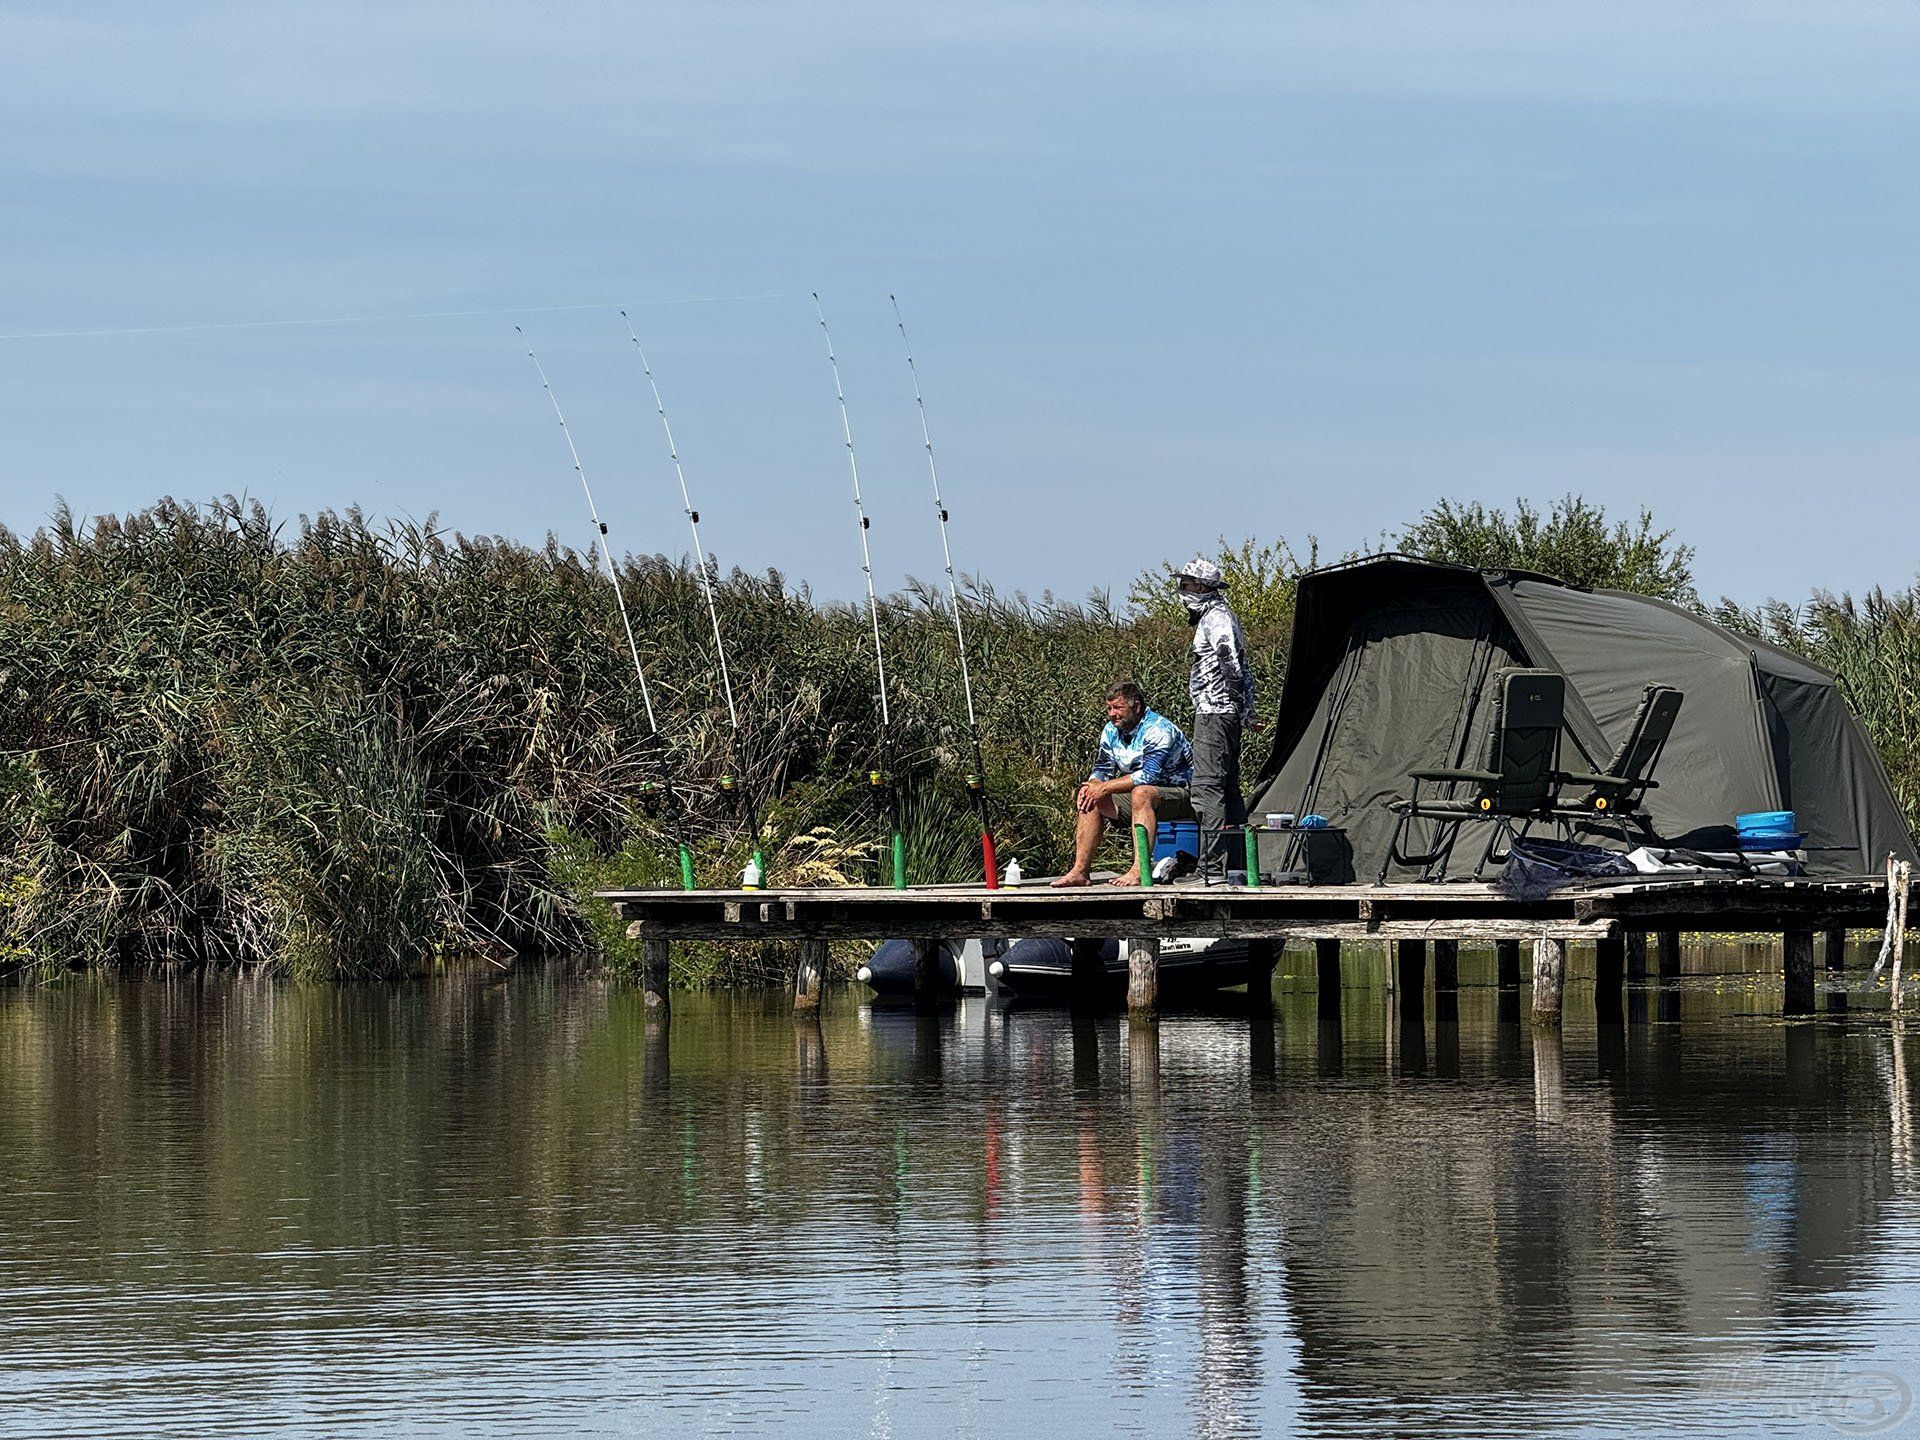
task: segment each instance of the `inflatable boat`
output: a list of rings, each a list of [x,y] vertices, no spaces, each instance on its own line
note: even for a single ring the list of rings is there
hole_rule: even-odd
[[[1035,937],[1011,941],[970,938],[938,942],[936,961],[937,987],[942,994],[985,993],[1002,1000],[1059,1003],[1074,997],[1071,945],[1067,940]],[[1245,941],[1173,938],[1161,941],[1159,982],[1162,998],[1205,994],[1247,983]],[[914,946],[909,940],[894,939],[883,942],[854,977],[881,996],[911,997],[914,983]],[[1095,998],[1104,1001],[1124,1001],[1128,971],[1127,942],[1111,939],[1100,942],[1102,979]]]

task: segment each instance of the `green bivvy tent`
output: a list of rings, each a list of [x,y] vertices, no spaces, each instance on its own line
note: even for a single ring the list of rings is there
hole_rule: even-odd
[[[1493,672],[1509,665],[1551,669],[1567,678],[1562,768],[1596,770],[1612,757],[1651,682],[1681,689],[1685,698],[1645,805],[1658,835],[1671,844],[1699,849],[1732,849],[1734,816],[1747,811],[1792,810],[1807,837],[1809,872],[1826,876],[1877,874],[1889,853],[1914,860],[1915,848],[1878,756],[1830,673],[1780,648],[1730,632],[1689,611],[1635,593],[1577,588],[1531,572],[1478,570],[1389,554],[1313,572],[1300,582],[1290,658],[1271,753],[1250,792],[1250,810],[1320,814],[1345,831],[1356,875],[1369,879],[1379,870],[1395,820],[1387,802],[1406,794],[1411,769],[1482,764]],[[1582,837],[1619,848],[1619,838]]]

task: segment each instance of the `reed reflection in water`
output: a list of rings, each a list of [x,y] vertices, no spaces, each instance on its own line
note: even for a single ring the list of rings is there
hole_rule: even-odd
[[[1456,1021],[1355,986],[1337,1017],[1320,1017],[1311,985],[1282,980],[1271,1022],[1239,1013],[1169,1018],[1149,1032],[1108,1016],[963,1005],[934,1018],[870,1007],[837,993],[819,1022],[794,1022],[781,995],[679,998],[670,1025],[649,1016],[636,993],[592,978],[532,975],[334,990],[227,977],[73,982],[0,992],[0,1360],[7,1434],[473,1434],[1180,1434],[1871,1433],[1905,1423],[1920,1374],[1920,1168],[1912,1116],[1920,1043],[1875,1009],[1781,1024],[1760,977],[1688,981],[1630,1012],[1653,1022],[1601,1029],[1575,986],[1564,1036],[1532,1033],[1487,985],[1463,990]]]

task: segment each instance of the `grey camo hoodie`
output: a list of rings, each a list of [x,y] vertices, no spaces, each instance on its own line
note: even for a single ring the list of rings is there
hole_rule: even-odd
[[[1238,714],[1244,724],[1255,716],[1255,689],[1242,628],[1221,594],[1207,595],[1193,632],[1190,692],[1196,714]]]

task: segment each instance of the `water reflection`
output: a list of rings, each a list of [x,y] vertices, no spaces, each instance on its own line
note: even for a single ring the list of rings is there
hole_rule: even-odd
[[[593,1428],[908,1433],[1455,1434],[1654,1431],[1792,1433],[1855,1398],[1852,1376],[1920,1379],[1920,1200],[1910,1035],[1883,1013],[1852,1012],[1784,1025],[1755,990],[1710,979],[1649,993],[1655,1023],[1599,1026],[1571,985],[1565,1033],[1523,1026],[1507,992],[1471,983],[1446,1008],[1353,984],[1336,1014],[1318,1006],[1309,975],[1264,1006],[1135,1026],[1119,1016],[961,1006],[934,1017],[831,1000],[824,1016],[796,1022],[780,996],[686,999],[666,1023],[633,992],[586,979],[449,980],[390,990],[313,990],[248,980],[96,982],[0,993],[0,1349],[14,1427],[26,1433],[313,1432],[575,1433]]]

